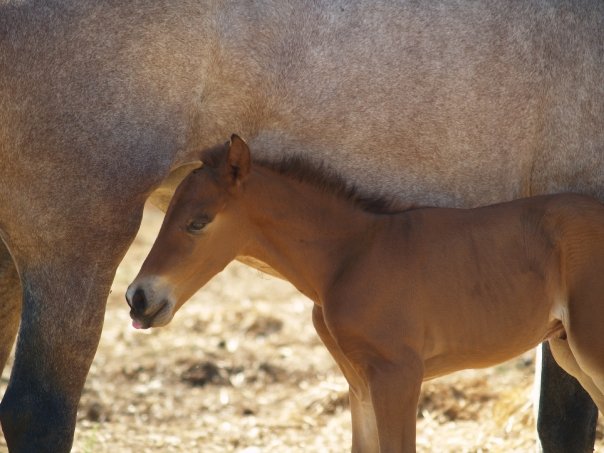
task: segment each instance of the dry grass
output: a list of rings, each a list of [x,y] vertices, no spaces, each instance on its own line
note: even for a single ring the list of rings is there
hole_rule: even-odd
[[[76,453],[213,452],[343,452],[349,450],[351,441],[346,382],[314,332],[310,320],[311,303],[286,283],[265,276],[241,265],[232,265],[185,305],[169,327],[144,332],[132,330],[123,296],[126,286],[134,276],[155,236],[161,217],[157,211],[148,210],[142,230],[118,272],[108,304],[103,336],[82,397],[74,448]],[[520,358],[488,370],[459,373],[425,383],[418,413],[418,452],[530,452],[535,450],[531,399],[533,367],[532,352]]]

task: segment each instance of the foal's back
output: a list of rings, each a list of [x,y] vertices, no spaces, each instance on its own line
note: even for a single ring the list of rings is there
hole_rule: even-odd
[[[436,208],[420,209],[408,212],[409,218],[407,225],[417,231],[420,243],[437,253],[456,254],[459,259],[468,259],[475,255],[483,258],[488,255],[509,256],[519,262],[525,258],[538,263],[544,263],[546,256],[559,252],[574,253],[584,248],[584,244],[596,246],[604,233],[604,205],[594,198],[576,194],[559,194],[533,197],[471,209],[450,209]],[[439,243],[448,246],[447,250],[432,246]],[[467,252],[460,251],[456,245],[463,247]]]

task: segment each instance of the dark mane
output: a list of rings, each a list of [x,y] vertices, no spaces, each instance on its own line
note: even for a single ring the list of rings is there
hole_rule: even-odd
[[[254,164],[267,168],[302,182],[310,184],[322,190],[333,194],[352,203],[359,208],[365,211],[377,214],[386,214],[398,212],[411,208],[410,206],[403,207],[392,198],[377,194],[369,194],[363,193],[354,185],[349,183],[336,171],[324,164],[315,164],[302,157],[293,155],[276,161],[254,159]]]

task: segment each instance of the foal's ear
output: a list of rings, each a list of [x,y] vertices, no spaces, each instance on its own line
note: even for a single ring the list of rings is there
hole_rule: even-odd
[[[237,135],[233,133],[227,153],[227,164],[229,173],[232,178],[233,183],[237,184],[244,180],[250,171],[251,161],[250,151],[246,142]]]

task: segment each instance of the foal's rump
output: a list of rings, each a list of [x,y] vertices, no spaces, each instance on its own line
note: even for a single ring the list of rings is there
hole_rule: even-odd
[[[554,202],[547,205],[547,216],[545,229],[558,251],[562,265],[561,271],[568,297],[572,300],[578,291],[592,291],[597,279],[604,281],[602,274],[604,270],[604,204],[593,198],[580,195],[569,194],[555,197]]]
[[[552,351],[557,362],[570,374],[578,379],[602,411],[604,407],[604,338],[602,334],[604,325],[604,205],[595,199],[579,195],[569,194],[553,198],[551,203],[547,203],[545,209],[544,226],[554,246],[560,265],[560,286],[556,292],[559,296],[553,302],[551,315],[560,321],[564,330],[561,335],[555,335],[549,338]]]
[[[561,237],[559,245],[564,279],[568,299],[566,310],[560,314],[567,333],[569,346],[584,371],[589,370],[593,373],[604,375],[604,338],[602,334],[604,325],[604,205],[592,199],[578,196],[573,196],[565,208],[564,217],[557,222]]]

